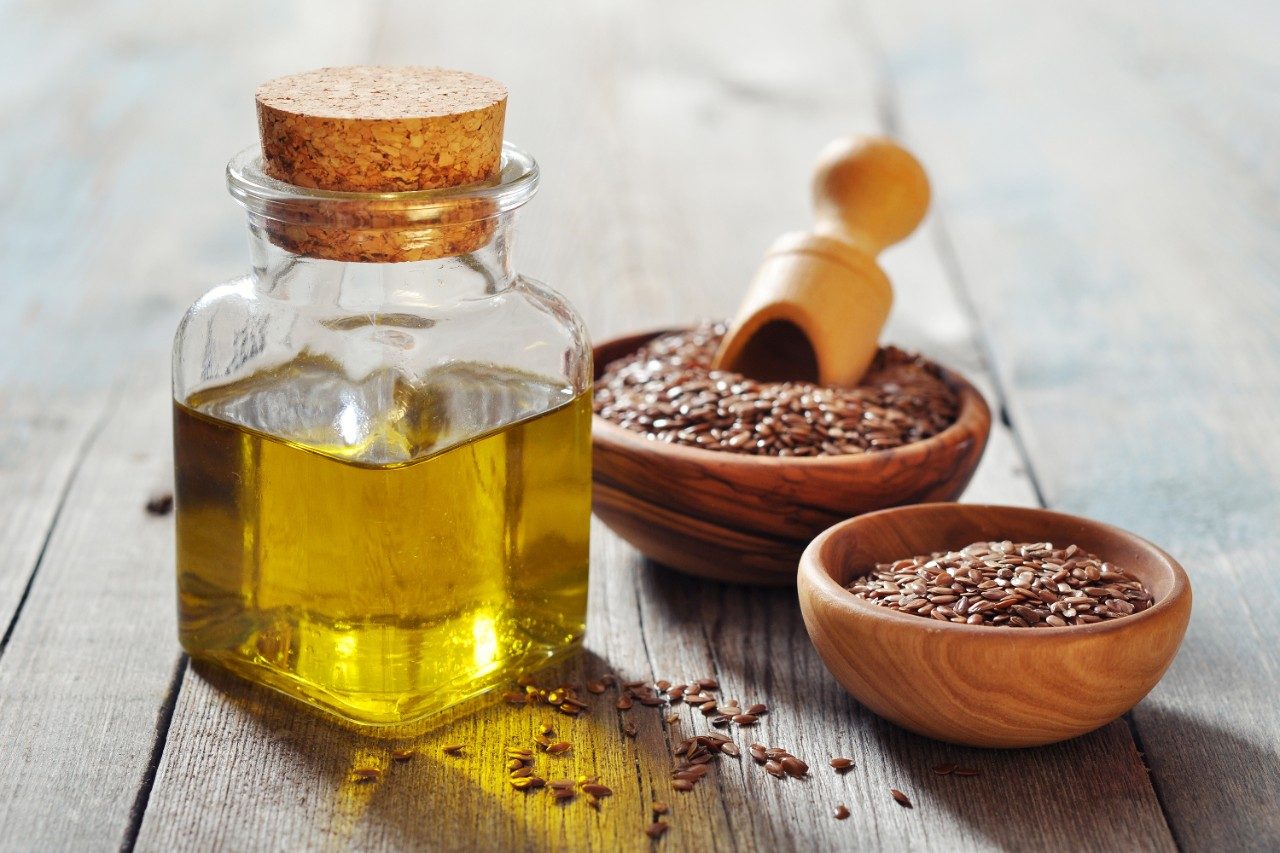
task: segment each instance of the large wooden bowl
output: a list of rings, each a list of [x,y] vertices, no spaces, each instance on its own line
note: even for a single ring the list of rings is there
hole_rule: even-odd
[[[860,703],[879,715],[911,731],[948,742],[981,747],[1027,747],[1063,740],[1094,730],[1126,712],[1153,688],[1174,658],[1189,621],[1192,597],[1186,573],[1169,555],[1143,538],[1097,521],[1038,509],[956,504],[929,504],[876,512],[838,524],[815,539],[804,552],[798,575],[799,598],[806,627],[827,668]],[[952,623],[901,613],[854,596],[844,586],[877,563],[962,547],[974,541],[1048,541],[1061,548],[1074,543],[1138,577],[1156,599],[1151,607],[1132,616],[1086,625],[1037,630]]]
[[[960,409],[956,423],[927,440],[878,453],[807,458],[763,457],[702,449],[653,440],[598,417],[593,418],[594,512],[617,533],[651,558],[687,573],[726,581],[778,585],[793,584],[799,556],[810,539],[836,522],[869,511],[918,502],[955,500],[967,485],[983,453],[990,430],[990,411],[980,393],[958,373],[943,370],[943,378],[960,396]],[[607,364],[632,352],[663,330],[615,338],[594,347],[596,379]]]

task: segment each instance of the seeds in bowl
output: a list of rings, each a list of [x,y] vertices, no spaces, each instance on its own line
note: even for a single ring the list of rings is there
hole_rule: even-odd
[[[882,348],[859,386],[852,388],[830,388],[806,382],[758,382],[737,373],[711,370],[711,362],[727,329],[724,323],[704,323],[694,328],[657,337],[633,353],[606,366],[594,389],[595,414],[652,439],[711,450],[780,457],[858,454],[891,449],[934,436],[955,422],[959,408],[958,395],[942,380],[940,369],[928,360],[892,347]]]
[[[1001,627],[1040,628],[1090,624],[1131,615],[1151,607],[1153,597],[1140,581],[1122,569],[1072,544],[1061,549],[1050,543],[1022,543],[1004,542],[975,542],[956,551],[932,553],[875,565],[874,571],[853,580],[847,587],[851,593],[872,603],[917,616],[952,622]]]

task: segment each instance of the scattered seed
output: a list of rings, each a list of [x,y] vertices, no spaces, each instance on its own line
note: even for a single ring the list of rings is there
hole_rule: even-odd
[[[762,715],[767,713],[767,706],[761,703],[757,703],[752,705],[747,709],[747,713],[753,715]]]
[[[670,828],[669,824],[661,820],[657,820],[650,824],[645,831],[649,838],[653,839],[657,839],[663,836]]]
[[[758,744],[751,744],[748,749],[749,754],[758,764],[764,764],[767,759],[765,746]]]
[[[830,759],[829,765],[838,772],[846,771],[852,768],[855,764],[854,760],[848,758],[839,757]]]
[[[382,773],[381,769],[370,767],[365,768],[357,768],[352,771],[353,781],[364,784],[376,782],[381,779]]]
[[[834,812],[834,817],[839,820],[846,820],[850,815],[850,810],[844,805],[842,804],[837,806]]]
[[[891,794],[894,800],[900,805],[906,808],[913,808],[912,803],[908,796],[899,790],[891,788]]]
[[[732,742],[726,742],[720,745],[719,751],[724,754],[734,757],[738,757],[740,754],[739,747]]]
[[[807,764],[795,757],[789,755],[782,758],[780,763],[785,772],[792,777],[799,778],[807,775],[809,769]]]
[[[588,691],[593,694],[602,694],[606,689],[604,684],[598,681],[588,682],[586,686]]]
[[[612,789],[602,784],[589,783],[582,786],[582,790],[587,793],[597,797],[602,797],[611,796],[613,793]]]
[[[555,788],[551,789],[552,796],[557,800],[565,800],[570,799],[576,796],[576,791],[572,788]]]
[[[944,763],[933,766],[933,772],[938,775],[948,775],[952,773],[957,769],[957,765],[953,763]]]
[[[661,815],[665,814],[669,811],[669,807],[667,803],[660,801],[655,801],[651,807],[653,814],[657,815]]]
[[[392,751],[392,760],[402,763],[410,761],[416,754],[416,749],[412,748],[402,748]],[[446,752],[448,751],[446,747]]]
[[[731,718],[733,722],[741,726],[752,726],[758,721],[758,717],[754,714],[737,714]]]
[[[522,766],[512,770],[509,775],[512,779],[524,778],[533,775],[533,768],[528,766]]]
[[[629,711],[633,706],[633,698],[629,693],[625,693],[616,701],[615,706],[618,711]]]
[[[694,782],[689,779],[675,779],[672,784],[673,789],[683,792],[687,792],[692,790],[694,786]]]
[[[964,777],[970,777],[978,775],[979,771],[974,768],[965,768],[961,767],[954,770],[954,775]]]
[[[560,741],[551,744],[546,747],[546,753],[554,755],[559,755],[567,752],[572,749],[572,744],[566,741]]]
[[[145,508],[148,513],[155,516],[163,516],[167,515],[171,512],[174,505],[174,497],[172,493],[165,492],[152,495],[145,504]]]
[[[442,751],[446,754],[453,756],[461,755],[465,745],[456,743],[454,744],[449,744],[442,747]]]
[[[777,760],[769,760],[764,764],[766,772],[778,778],[783,778],[786,774],[786,772]]]

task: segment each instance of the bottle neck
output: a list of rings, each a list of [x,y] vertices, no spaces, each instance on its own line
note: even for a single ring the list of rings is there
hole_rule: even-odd
[[[514,233],[514,212],[505,212],[487,221],[490,238],[469,252],[416,261],[386,262],[339,261],[313,257],[282,247],[262,220],[249,216],[253,287],[263,296],[300,304],[322,305],[356,313],[394,306],[428,310],[498,293],[512,286],[515,278],[510,259],[510,248]]]

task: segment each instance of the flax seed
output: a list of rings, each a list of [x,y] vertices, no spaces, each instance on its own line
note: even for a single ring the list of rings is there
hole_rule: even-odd
[[[908,808],[913,808],[912,803],[908,796],[898,789],[891,789],[891,794],[894,800],[901,806]]]
[[[704,324],[696,328],[655,338],[636,352],[606,366],[593,392],[595,414],[654,439],[717,451],[776,456],[808,456],[878,452],[928,438],[954,423],[959,400],[933,363],[891,347],[882,349],[860,386],[850,389],[828,389],[805,382],[757,382],[737,374],[710,370],[711,361],[727,328],[722,324]]]
[[[1154,599],[1138,579],[1074,545],[1059,549],[1050,543],[1016,543],[1008,542],[975,542],[957,551],[933,553],[876,565],[873,570],[848,584],[850,592],[874,604],[918,616],[973,625],[1026,628],[1055,628],[1094,623],[1107,619],[1122,618],[1150,607]]]
[[[854,767],[855,762],[850,758],[837,757],[830,760],[829,765],[838,772],[846,771]]]
[[[834,812],[834,817],[839,820],[845,820],[850,816],[850,812],[845,805],[842,804],[837,806]]]

